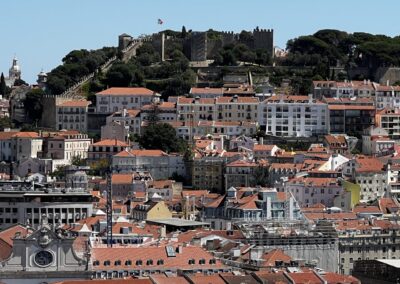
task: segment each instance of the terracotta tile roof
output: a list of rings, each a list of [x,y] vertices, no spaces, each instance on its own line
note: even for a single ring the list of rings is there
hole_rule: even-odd
[[[358,214],[359,213],[382,213],[382,211],[378,208],[380,207],[374,206],[362,205],[358,205],[353,208],[353,212]]]
[[[273,272],[262,271],[258,271],[254,273],[254,274],[263,281],[265,281],[263,283],[285,284],[287,284],[291,283],[288,278],[284,275],[283,271]]]
[[[352,231],[356,230],[364,232],[365,231],[367,231],[371,229],[371,226],[367,220],[336,220],[335,223],[335,227],[337,231]]]
[[[356,168],[356,172],[380,172],[383,170],[384,164],[378,159],[374,157],[361,156],[357,156],[355,160],[356,160],[356,164],[358,165]]]
[[[115,139],[105,139],[98,142],[92,144],[92,146],[120,146],[125,147],[129,146],[128,144],[122,141]]]
[[[189,93],[194,95],[199,94],[217,94],[222,96],[223,94],[223,88],[209,88],[211,87],[200,88],[192,87]]]
[[[303,166],[302,164],[286,163],[271,163],[270,168],[271,169],[279,169],[284,170],[282,169],[291,170],[295,170],[300,171]]]
[[[361,284],[360,280],[350,275],[345,275],[331,272],[327,272],[321,277],[324,278],[327,282],[327,284],[337,284],[341,283],[350,284]]]
[[[208,104],[212,105],[216,103],[215,102],[214,98],[201,98],[195,99],[197,98],[178,97],[177,102],[177,104],[196,104],[194,103],[203,104]]]
[[[262,258],[264,261],[263,266],[271,267],[275,267],[276,265],[276,261],[282,261],[285,263],[289,263],[292,259],[292,258],[284,253],[283,250],[279,249],[274,249],[266,253],[262,256]]]
[[[133,95],[142,95],[151,96],[155,93],[154,92],[146,88],[138,87],[131,87],[125,88],[117,87],[113,87],[100,92],[96,94],[99,95],[128,95],[126,96]]]
[[[151,275],[150,278],[153,282],[155,284],[169,284],[173,283],[180,284],[188,284],[189,282],[182,276],[178,276],[168,277],[164,274],[158,274],[154,275]]]
[[[67,101],[57,105],[57,107],[86,107],[90,105],[91,103],[90,101],[84,100],[73,100],[71,101]]]
[[[41,137],[37,134],[39,133],[33,132],[17,132],[17,133],[13,135],[13,137],[22,138],[39,138]]]
[[[275,145],[264,145],[256,144],[255,146],[254,144],[253,151],[270,151],[275,147],[277,146]]]
[[[227,164],[226,167],[257,167],[258,165],[258,164],[254,162],[250,162],[242,160],[237,160]]]
[[[259,283],[253,276],[249,275],[221,275],[221,276],[225,281],[226,283],[233,284],[240,284],[244,283],[249,284],[259,284]]]
[[[119,157],[124,157],[137,156],[156,157],[168,156],[168,154],[160,150],[126,150],[122,151],[114,156]]]
[[[323,284],[324,282],[313,272],[298,272],[294,273],[288,273],[289,277],[293,279],[296,284]]]
[[[7,132],[2,131],[1,133],[0,131],[0,140],[7,140],[12,138],[15,134],[16,134],[20,132],[14,131],[8,131],[10,132],[6,131]]]
[[[126,110],[127,116],[128,117],[136,117],[140,114],[141,110],[137,109],[128,109]],[[122,116],[122,112],[120,111],[116,111],[118,112],[115,112],[110,116],[114,117],[118,117],[118,118]]]
[[[168,109],[174,109],[176,108],[176,104],[171,102],[161,102],[161,103],[157,105],[157,107],[159,110]],[[141,106],[141,110],[152,110],[154,106],[151,104],[147,105],[144,105],[142,108]]]
[[[316,220],[342,220],[346,219],[350,220],[353,219],[353,220],[357,219],[357,215],[353,212],[333,213],[310,213],[306,212],[308,213],[303,213],[304,215],[307,219],[315,221]]]
[[[224,195],[222,196],[221,196],[215,200],[214,200],[209,203],[204,206],[206,207],[212,208],[216,208],[218,207],[222,204],[225,199],[225,195]]]
[[[338,180],[335,178],[312,177],[311,177],[296,177],[298,178],[294,178],[288,181],[288,184],[293,184],[291,185],[300,184],[307,186],[315,186],[319,187],[326,186],[338,186]]]
[[[119,173],[113,173],[112,176],[111,181],[112,179],[112,184],[132,184],[133,182],[133,177],[134,177],[132,173],[125,174]]]
[[[394,199],[390,198],[380,198],[378,202],[381,210],[384,214],[390,214],[396,212],[397,212],[400,210],[400,206],[399,205]]]
[[[21,237],[25,237],[31,233],[32,231],[21,225],[14,225],[2,231],[0,231],[0,260],[5,260],[9,258],[11,256],[13,244],[13,239],[16,235],[17,234],[21,236]]]
[[[225,282],[221,277],[220,275],[213,275],[195,274],[189,274],[188,277],[191,281],[194,284],[225,284]]]
[[[191,246],[183,247],[181,253],[177,252],[175,257],[168,257],[165,246],[161,246],[157,247],[126,247],[120,248],[116,247],[112,248],[92,248],[92,261],[99,261],[99,265],[93,266],[93,270],[112,270],[116,269],[120,270],[125,269],[131,269],[137,267],[141,269],[168,270],[187,269],[212,269],[226,267],[217,259],[215,264],[210,264],[210,260],[214,258],[212,254],[196,246]],[[194,259],[195,264],[189,264],[189,259]],[[199,264],[200,259],[205,259],[205,264]],[[142,265],[139,266],[136,264],[138,260],[142,260]],[[115,265],[115,261],[121,261],[121,265]],[[110,265],[105,265],[104,261],[110,261]],[[125,261],[130,260],[132,264],[130,265]],[[152,259],[152,264],[147,261]],[[160,259],[164,263],[158,262]]]
[[[214,142],[211,140],[196,140],[195,142],[195,146],[198,148],[202,149],[206,148],[212,144]]]

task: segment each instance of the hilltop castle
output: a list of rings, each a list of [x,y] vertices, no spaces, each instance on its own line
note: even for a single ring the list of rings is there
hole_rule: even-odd
[[[214,58],[220,48],[231,43],[242,43],[246,45],[252,50],[263,49],[267,50],[272,57],[273,51],[273,29],[260,29],[257,27],[251,32],[249,32],[247,38],[241,38],[239,33],[229,32],[217,32],[213,35],[206,31],[204,32],[194,31],[190,33],[184,38],[170,36],[166,36],[162,33],[153,34],[151,37],[151,41],[156,50],[159,50],[162,58],[163,58],[163,50],[176,43],[182,44],[184,53],[189,60],[194,61],[203,61]],[[119,35],[119,47],[121,50],[127,47],[134,39],[130,36],[126,34]]]

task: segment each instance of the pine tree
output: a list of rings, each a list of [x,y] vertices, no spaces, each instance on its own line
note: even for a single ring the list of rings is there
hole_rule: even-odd
[[[6,91],[7,87],[6,86],[4,75],[5,74],[1,73],[0,82],[0,93],[3,97],[4,99],[6,96]]]
[[[181,36],[182,38],[186,38],[187,34],[187,32],[185,26],[182,26]]]

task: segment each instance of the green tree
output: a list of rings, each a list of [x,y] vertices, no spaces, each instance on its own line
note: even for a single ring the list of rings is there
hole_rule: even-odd
[[[0,131],[4,131],[5,128],[12,128],[12,126],[13,126],[10,118],[8,117],[2,117],[4,118],[0,118]]]
[[[50,176],[53,178],[56,178],[57,180],[61,180],[65,178],[65,172],[66,166],[57,166],[57,167],[51,174],[50,172]]]
[[[133,79],[133,75],[130,69],[127,65],[122,63],[118,63],[118,64],[113,65],[107,73],[106,78],[106,84],[110,87],[128,87]]]
[[[185,26],[182,26],[181,35],[182,38],[186,38],[187,34],[187,32]]]
[[[14,82],[14,86],[28,85],[26,86],[30,85],[23,80],[21,79],[16,79]]]
[[[159,112],[160,112],[159,107],[157,104],[153,104],[149,107],[151,108],[149,113],[146,119],[146,120],[148,123],[148,125],[152,125],[156,124],[160,121]]]
[[[158,149],[167,152],[176,152],[183,153],[187,150],[188,146],[186,142],[182,139],[177,137],[175,129],[169,124],[165,123],[160,123],[156,124],[150,125],[144,129],[143,135],[139,137],[138,141],[140,146],[147,149]]]
[[[261,165],[259,165],[259,166],[255,168],[253,172],[254,186],[267,186],[268,182],[268,171],[266,167]]]
[[[5,78],[3,73],[1,73],[0,80],[0,93],[3,97],[4,98],[6,97],[7,93],[7,87],[5,82]]]
[[[86,164],[86,160],[80,157],[82,156],[79,155],[77,156],[73,156],[72,159],[71,164],[77,166],[84,166]]]
[[[92,163],[91,162],[89,174],[95,176],[104,176],[107,171],[108,171],[110,167],[110,163],[108,159],[102,159]]]
[[[41,89],[33,89],[27,93],[26,96],[24,103],[24,106],[26,114],[27,114],[31,121],[39,121],[42,117],[43,107],[42,102],[42,98],[45,92]]]

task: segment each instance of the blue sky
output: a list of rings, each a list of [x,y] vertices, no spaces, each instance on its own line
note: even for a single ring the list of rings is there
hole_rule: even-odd
[[[274,28],[276,46],[284,47],[288,39],[307,34],[311,34],[320,29],[331,28],[352,32],[361,31],[377,34],[384,34],[392,36],[400,34],[400,19],[397,14],[400,9],[400,0],[369,1],[355,0],[296,0],[240,0],[203,0],[199,1],[183,0],[60,0],[14,0],[1,2],[0,24],[1,28],[0,53],[0,71],[7,74],[14,54],[18,57],[23,72],[22,77],[30,83],[34,82],[40,70],[49,71],[60,63],[63,56],[73,49],[95,49],[100,47],[117,45],[117,36],[125,32],[134,36],[144,33],[152,33],[166,28],[180,30],[183,25],[192,30],[205,30],[209,28],[233,31],[250,30],[258,26],[262,28]],[[164,26],[157,25],[157,18],[163,19]]]

